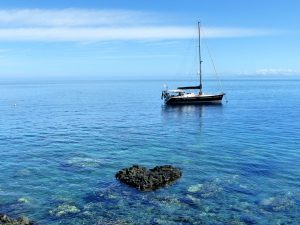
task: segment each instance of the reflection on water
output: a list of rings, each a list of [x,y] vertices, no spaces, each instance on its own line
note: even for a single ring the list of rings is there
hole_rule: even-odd
[[[185,113],[192,113],[197,112],[195,113],[201,112],[205,108],[219,108],[223,106],[224,105],[220,102],[221,103],[215,103],[199,104],[191,105],[193,104],[181,105],[162,105],[162,111],[167,112]]]
[[[177,117],[189,115],[195,116],[195,118],[203,117],[205,113],[211,113],[216,114],[214,113],[222,114],[223,110],[223,104],[221,103],[212,103],[208,104],[188,105],[162,105],[162,114],[163,118],[167,119],[171,117]]]
[[[201,105],[163,105],[161,108],[161,117],[164,124],[164,128],[170,130],[174,133],[178,133],[179,135],[184,132],[186,134],[182,136],[194,134],[188,137],[185,137],[185,141],[188,138],[198,138],[198,136],[202,134],[202,129],[203,125],[209,120],[215,118],[221,118],[223,113],[223,104],[205,104]],[[195,137],[194,135],[198,135]],[[173,125],[176,124],[176,126]]]

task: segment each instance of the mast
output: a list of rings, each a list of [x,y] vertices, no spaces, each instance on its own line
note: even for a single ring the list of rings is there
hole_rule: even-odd
[[[201,55],[201,40],[200,42],[201,38],[200,40],[201,36],[200,28],[201,26],[201,22],[198,22],[198,30],[199,38],[198,42],[199,46],[198,44],[199,60],[199,76],[200,82],[199,87],[200,91],[199,89],[199,94],[202,94],[202,69],[201,65],[203,61],[202,62]]]

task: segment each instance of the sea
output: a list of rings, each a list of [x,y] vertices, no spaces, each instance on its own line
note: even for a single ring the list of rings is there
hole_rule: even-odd
[[[69,79],[48,80],[0,81],[0,212],[13,217],[24,215],[40,225],[76,224],[233,224],[300,224],[300,78],[296,76],[270,76],[230,77],[224,78],[222,84],[226,97],[222,104],[175,106],[166,106],[160,98],[163,86],[166,82],[169,88],[186,85],[185,81],[147,80],[75,80]],[[115,180],[116,171],[136,164],[150,168],[160,165],[172,165],[181,169],[182,177],[173,184],[151,192],[141,192]],[[214,80],[206,79],[204,83],[204,93],[217,91]]]

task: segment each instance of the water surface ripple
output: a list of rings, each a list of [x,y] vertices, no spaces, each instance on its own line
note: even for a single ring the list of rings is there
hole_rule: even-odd
[[[229,102],[218,105],[172,107],[163,106],[159,97],[163,81],[118,81],[72,82],[0,83],[0,171],[0,212],[15,215],[25,214],[42,224],[219,224],[300,224],[300,156],[299,152],[300,140],[300,94],[299,90],[300,80],[282,79],[269,79],[225,80],[224,84]],[[152,192],[141,193],[117,182],[113,176],[120,169],[137,163],[149,167],[165,164],[171,164],[182,169],[183,177],[172,186]],[[205,89],[214,90],[214,83],[207,80]],[[169,82],[169,86],[180,86],[183,82]]]

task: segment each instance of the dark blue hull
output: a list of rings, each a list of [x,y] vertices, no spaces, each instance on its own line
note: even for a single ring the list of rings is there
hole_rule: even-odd
[[[219,103],[221,102],[223,97],[225,94],[221,93],[223,94],[211,95],[206,95],[190,96],[186,97],[182,96],[178,97],[172,97],[168,99],[165,103],[168,105],[172,105],[189,104],[204,104],[215,103]]]

